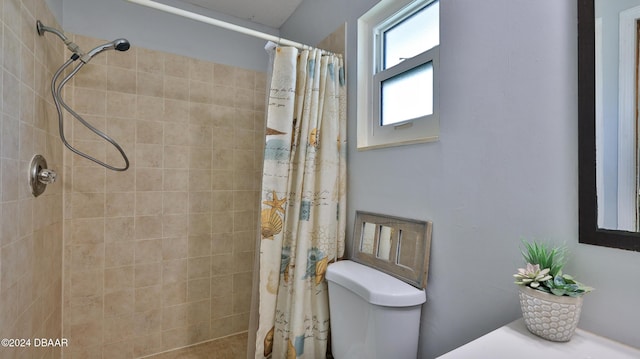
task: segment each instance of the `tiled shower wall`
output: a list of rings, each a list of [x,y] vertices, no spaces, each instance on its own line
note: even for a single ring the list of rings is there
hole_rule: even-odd
[[[62,173],[62,149],[57,132],[57,119],[49,91],[49,80],[62,56],[63,44],[45,40],[36,35],[35,22],[37,18],[52,26],[58,26],[43,1],[29,0],[0,0],[0,227],[0,338],[31,339],[30,345],[23,348],[0,347],[0,358],[60,358],[60,347],[35,348],[34,338],[61,339],[62,279],[62,235],[63,231],[62,210],[62,184],[58,183],[49,186],[40,197],[34,198],[28,186],[29,163],[35,154],[44,155],[50,168]]]
[[[134,44],[128,52],[109,51],[96,56],[74,79],[64,93],[69,105],[120,143],[131,160],[131,168],[125,172],[108,171],[65,149],[64,188],[64,335],[74,344],[64,351],[65,358],[132,358],[168,350],[247,330],[248,325],[257,220],[264,131],[265,74],[176,55],[139,48]],[[81,149],[118,167],[123,163],[114,149],[81,127],[67,123],[68,136]],[[76,42],[84,49],[89,49],[105,41],[75,35]]]

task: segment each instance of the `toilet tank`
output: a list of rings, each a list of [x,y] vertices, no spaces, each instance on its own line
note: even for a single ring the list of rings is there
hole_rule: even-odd
[[[426,300],[425,292],[385,273],[352,261],[345,260],[328,265],[326,276],[328,282],[331,328],[331,345],[334,358],[339,359],[373,358],[384,359],[415,359],[417,355],[421,310],[421,306]]]

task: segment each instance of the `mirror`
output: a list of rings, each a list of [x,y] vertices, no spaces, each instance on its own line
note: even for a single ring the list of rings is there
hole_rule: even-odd
[[[613,52],[616,59],[620,58],[609,48],[615,43],[619,43],[620,39],[608,39],[611,32],[604,23],[606,10],[599,6],[609,3],[621,3],[604,0],[596,0],[599,10],[604,12],[597,21],[594,0],[578,0],[578,43],[579,115],[579,220],[580,242],[618,248],[640,251],[640,234],[637,230],[636,189],[637,168],[635,151],[632,146],[631,154],[624,157],[617,156],[622,141],[607,134],[613,131],[605,122],[610,122],[613,117],[615,133],[631,132],[632,143],[635,147],[635,116],[633,129],[619,131],[618,110],[612,115],[613,109],[620,109],[621,103],[626,103],[629,91],[633,94],[632,103],[636,107],[638,92],[635,87],[637,70],[633,71],[631,90],[616,90],[614,100],[610,99],[609,82],[619,83],[619,79],[615,73],[613,79],[608,77],[609,70],[605,71],[605,60],[607,52]],[[624,177],[633,182],[632,194],[623,194],[622,190],[618,191],[618,180],[624,180],[619,171],[633,166],[632,174],[625,173]],[[617,166],[625,158],[632,158],[632,166]],[[632,66],[637,67],[635,53],[636,49],[634,33]],[[633,225],[623,224],[622,218],[633,218]],[[635,15],[629,14],[634,27],[637,23]],[[628,66],[627,62],[621,61],[621,66]],[[615,176],[615,181],[610,178],[612,171]],[[596,54],[596,49],[603,49],[600,53]],[[635,114],[635,107],[630,110]],[[616,150],[611,152],[612,145]],[[622,82],[626,84],[626,76]]]
[[[638,20],[640,20],[640,0],[613,1],[607,0],[594,0],[595,70],[596,179],[598,213],[598,228],[639,232],[637,183],[638,175],[638,160],[636,155],[638,151],[636,126],[638,109],[636,98],[638,91],[638,82],[636,78],[638,68],[637,45]]]
[[[414,220],[365,212],[357,211],[354,233],[354,251],[351,259],[389,274],[419,288],[425,288],[427,283],[432,222]]]

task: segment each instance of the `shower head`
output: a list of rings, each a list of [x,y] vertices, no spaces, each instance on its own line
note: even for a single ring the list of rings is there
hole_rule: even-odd
[[[130,47],[130,43],[125,39],[120,38],[108,43],[98,46],[87,53],[83,56],[81,56],[81,60],[86,63],[94,56],[99,53],[106,50],[113,49],[120,51],[127,51]]]

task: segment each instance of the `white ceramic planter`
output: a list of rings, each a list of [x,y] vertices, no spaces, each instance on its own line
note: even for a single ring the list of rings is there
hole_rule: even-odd
[[[550,341],[565,342],[570,340],[574,333],[578,323],[582,307],[583,297],[558,296],[547,293],[524,286],[520,286],[519,295],[523,318],[528,329],[532,333]]]

